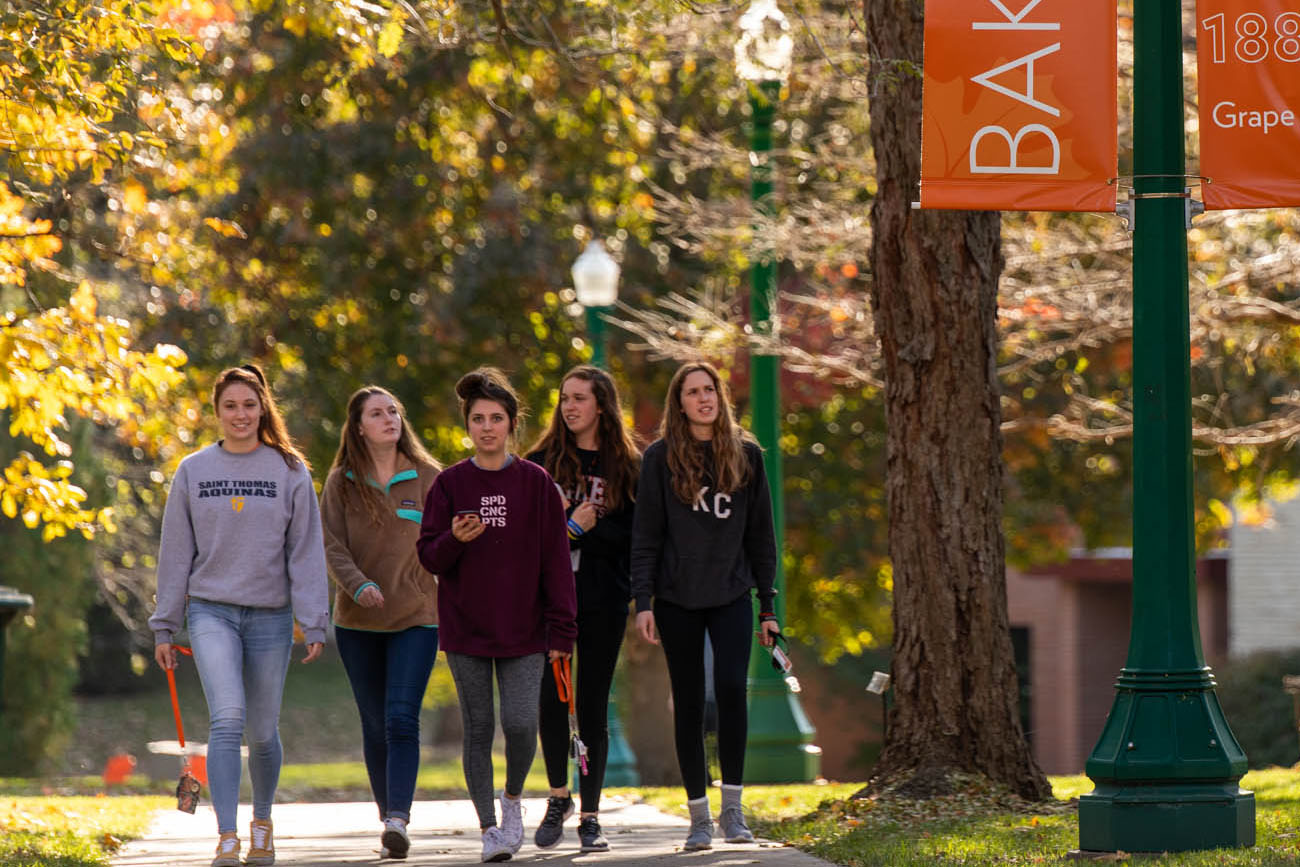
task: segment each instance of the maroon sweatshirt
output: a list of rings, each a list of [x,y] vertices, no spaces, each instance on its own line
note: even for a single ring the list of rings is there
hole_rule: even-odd
[[[576,599],[563,504],[553,480],[543,469],[532,463],[515,457],[499,471],[482,470],[467,458],[440,473],[427,494],[417,548],[421,564],[439,577],[437,601],[440,628],[439,645],[444,651],[484,657],[517,657],[553,649],[570,652],[576,635]],[[476,511],[485,525],[485,531],[467,544],[456,540],[451,531],[452,517],[463,511]]]

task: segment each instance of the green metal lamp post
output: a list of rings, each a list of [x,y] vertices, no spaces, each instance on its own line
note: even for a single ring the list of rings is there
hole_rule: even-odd
[[[1196,610],[1190,427],[1190,354],[1187,247],[1189,200],[1185,186],[1181,10],[1179,0],[1141,0],[1134,4],[1134,186],[1133,190],[1134,432],[1133,615],[1128,659],[1117,680],[1115,702],[1085,769],[1096,790],[1079,798],[1080,849],[1084,851],[1174,851],[1254,845],[1254,795],[1238,787],[1248,763],[1218,704],[1214,679],[1202,653]]]
[[[745,782],[756,783],[804,782],[817,778],[820,768],[820,749],[812,743],[815,731],[783,676],[769,665],[767,650],[756,643],[752,652]],[[751,194],[758,211],[770,213],[772,186],[770,158],[773,120],[783,81],[788,77],[793,49],[788,22],[773,0],[754,0],[740,20],[741,34],[734,49],[738,76],[748,83],[752,110],[751,143]],[[753,431],[762,448],[771,497],[776,535],[777,560],[775,614],[784,623],[784,578],[781,554],[784,550],[783,473],[780,446],[780,361],[778,356],[762,350],[751,353],[751,395]],[[776,305],[775,252],[763,251],[751,267],[751,322],[759,338],[773,335],[773,313]]]
[[[11,587],[5,586],[0,586],[0,717],[3,717],[4,705],[4,675],[6,630],[11,620],[20,612],[29,609],[33,604],[33,599],[30,595],[22,593]]]
[[[598,240],[592,240],[573,264],[572,273],[577,300],[585,309],[588,337],[592,345],[592,365],[607,369],[604,315],[616,304],[620,267]],[[640,782],[635,755],[625,737],[616,703],[616,680],[611,689],[607,713],[607,722],[609,739],[604,784],[610,786],[639,786]],[[578,789],[578,770],[575,766],[573,788]]]

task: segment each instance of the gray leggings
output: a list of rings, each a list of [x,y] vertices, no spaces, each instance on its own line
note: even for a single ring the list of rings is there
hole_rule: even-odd
[[[463,768],[468,789],[483,829],[497,825],[491,749],[495,733],[492,674],[494,666],[501,699],[501,719],[505,740],[506,776],[505,791],[513,795],[521,793],[537,749],[539,692],[545,656],[539,653],[515,658],[496,658],[447,653],[447,662],[457,688],[463,723]]]

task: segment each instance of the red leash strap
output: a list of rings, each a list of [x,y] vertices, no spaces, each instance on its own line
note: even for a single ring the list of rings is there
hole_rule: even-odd
[[[172,707],[178,735],[179,746],[184,750],[185,742],[175,680],[174,669],[165,669],[169,687]],[[173,649],[181,654],[189,656],[193,655],[190,648],[177,645],[173,645]]]
[[[571,663],[569,657],[558,657],[552,660],[552,665],[558,696],[561,702],[567,703],[570,714],[576,714],[575,701],[571,678]]]

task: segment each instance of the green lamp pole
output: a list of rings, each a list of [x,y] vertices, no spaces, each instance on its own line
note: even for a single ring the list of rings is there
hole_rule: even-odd
[[[620,267],[599,241],[592,240],[574,263],[572,273],[577,299],[585,309],[588,338],[592,345],[592,365],[608,370],[605,343],[605,323],[603,316],[616,304]],[[640,780],[635,755],[625,737],[616,703],[615,686],[612,683],[607,712],[608,746],[604,782],[608,786],[639,786]],[[575,766],[573,784],[575,791],[579,786],[578,770]]]
[[[1246,758],[1221,711],[1200,642],[1196,604],[1191,462],[1190,353],[1187,248],[1189,200],[1185,186],[1181,0],[1139,0],[1134,5],[1134,184],[1132,192],[1134,345],[1133,389],[1134,429],[1133,613],[1128,658],[1117,682],[1114,703],[1099,740],[1085,766],[1096,790],[1079,798],[1080,850],[1147,852],[1250,846],[1254,844],[1254,796],[1237,785],[1247,768]]]
[[[608,307],[584,307],[585,313],[587,333],[592,346],[592,353],[591,362],[594,366],[607,370],[608,366],[606,355],[605,338],[605,324],[602,314],[607,311]]]
[[[752,652],[745,782],[756,783],[806,782],[817,778],[820,768],[820,749],[812,743],[816,732],[781,674],[772,669],[766,649],[756,643]],[[772,125],[783,81],[788,75],[793,45],[788,23],[774,0],[754,0],[740,21],[741,35],[735,47],[737,74],[748,83],[752,110],[751,147],[752,197],[758,210],[766,213],[771,206],[772,180],[769,154],[772,144]],[[750,353],[752,426],[763,452],[773,509],[777,553],[775,613],[780,623],[785,624],[783,555],[784,549],[783,475],[780,445],[780,358],[767,351]],[[776,302],[775,254],[764,250],[751,267],[751,323],[757,336],[771,336]]]
[[[21,611],[25,611],[33,605],[33,598],[29,595],[7,586],[0,586],[0,718],[2,718],[4,709],[4,678],[6,630],[11,620]]]

